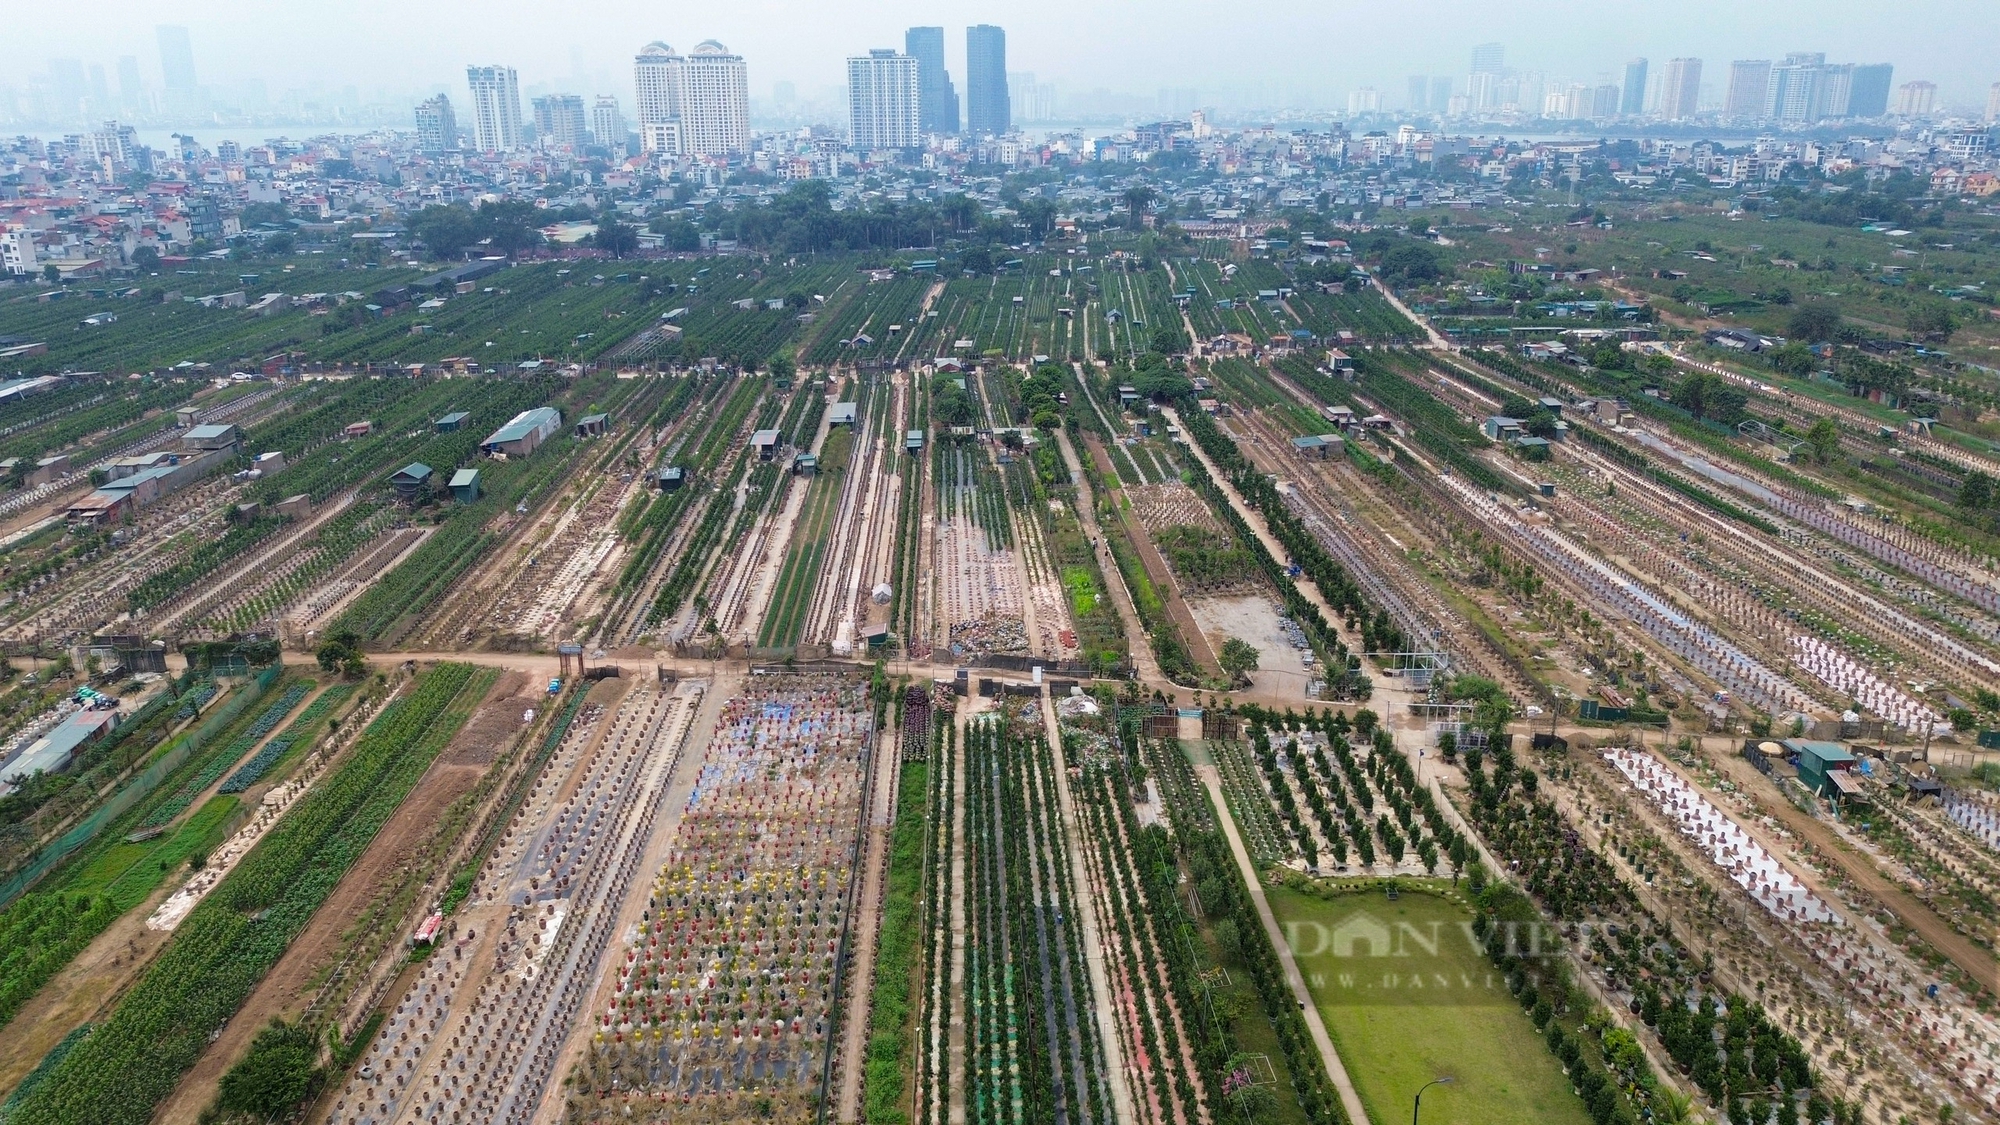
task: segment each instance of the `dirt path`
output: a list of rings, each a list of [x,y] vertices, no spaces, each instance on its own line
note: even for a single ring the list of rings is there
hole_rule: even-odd
[[[1814,847],[1821,856],[1837,864],[1845,877],[1893,912],[1901,923],[1918,933],[1922,939],[1991,991],[2000,992],[1994,954],[1974,944],[1898,883],[1886,876],[1869,856],[1858,852],[1825,822],[1803,812],[1771,788],[1771,782],[1745,760],[1730,753],[1709,756],[1718,769],[1740,788],[1757,795],[1763,811],[1800,839]],[[1769,838],[1755,818],[1738,815],[1734,818],[1775,856],[1788,852],[1785,842]],[[1831,892],[1815,887],[1832,902]],[[1810,878],[1810,871],[1798,873]]]
[[[519,727],[517,700],[506,697],[526,683],[524,678],[503,678],[454,739],[438,757],[266,977],[258,985],[154,1118],[160,1125],[193,1125],[215,1096],[220,1076],[242,1056],[253,1036],[274,1018],[295,1018],[314,997],[323,972],[342,958],[355,920],[367,916],[377,898],[393,891],[451,804],[470,791],[493,762],[497,746],[477,733],[491,729],[497,716]]]
[[[1430,325],[1429,321],[1417,315],[1404,304],[1387,286],[1382,284],[1379,279],[1372,279],[1376,289],[1391,305],[1426,333],[1432,347],[1447,350],[1453,350],[1453,345]]]
[[[166,882],[141,904],[115,921],[19,1009],[0,1037],[0,1090],[12,1091],[52,1047],[78,1026],[100,1021],[158,953],[171,935],[146,928],[145,918],[185,881],[177,877]]]
[[[1257,872],[1243,843],[1222,791],[1218,770],[1212,764],[1194,766],[1207,791],[1267,935],[1279,957],[1284,973],[1328,1073],[1338,1092],[1350,1123],[1365,1123],[1371,1120],[1348,1075],[1267,900]]]
[[[1085,848],[1079,834],[1080,817],[1069,784],[1069,771],[1053,699],[1044,693],[1041,708],[1052,755],[1057,799],[1064,833],[1064,847],[1070,862],[1069,880],[1076,908],[1092,995],[1092,1007],[1097,1020],[1099,1045],[1105,1056],[1104,1077],[1111,1090],[1114,1122],[1133,1122],[1135,1109],[1117,1026],[1113,1023],[1115,1004],[1100,931],[1099,907],[1088,892],[1090,884],[1084,861]]]
[[[899,738],[885,731],[876,738],[873,792],[869,795],[861,888],[852,941],[854,975],[842,1031],[842,1040],[837,1064],[840,1075],[836,1104],[838,1122],[859,1121],[861,1086],[870,1027],[877,934],[881,918],[887,852],[895,818],[895,798],[900,767]]]
[[[1142,680],[1157,681],[1161,679],[1157,662],[1148,643],[1129,589],[1104,544],[1104,534],[1097,521],[1091,487],[1066,430],[1058,429],[1055,436],[1077,491],[1076,514],[1093,546],[1111,598],[1121,617],[1126,633],[1128,651],[1134,667]]]

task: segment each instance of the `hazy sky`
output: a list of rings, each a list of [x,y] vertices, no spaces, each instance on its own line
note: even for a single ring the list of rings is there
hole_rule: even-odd
[[[1617,72],[1632,55],[1702,57],[1707,84],[1719,88],[1731,58],[1775,58],[1794,50],[1824,50],[1831,61],[1892,62],[1898,82],[1921,77],[1939,82],[1942,101],[1984,104],[1986,87],[2000,79],[2000,5],[1996,0],[1473,0],[1263,0],[1088,3],[1054,0],[963,3],[934,0],[734,0],[724,3],[643,4],[605,0],[487,0],[428,3],[399,0],[89,0],[84,7],[3,0],[0,22],[9,43],[0,83],[19,82],[15,68],[40,69],[55,56],[102,63],[114,78],[117,55],[136,54],[149,83],[159,81],[156,23],[188,25],[202,82],[227,85],[244,78],[262,79],[272,94],[316,84],[414,90],[442,83],[461,91],[467,62],[515,65],[525,86],[548,82],[582,93],[613,92],[630,103],[630,57],[643,43],[661,38],[684,52],[702,39],[717,38],[748,59],[752,96],[769,97],[773,82],[790,80],[804,96],[842,81],[842,59],[872,47],[901,46],[903,29],[915,23],[946,26],[949,65],[963,88],[963,26],[997,22],[1009,31],[1009,65],[1076,91],[1098,88],[1148,95],[1164,87],[1193,87],[1204,97],[1259,84],[1329,97],[1372,84],[1396,105],[1410,73],[1465,75],[1472,45],[1494,39],[1506,45],[1508,64],[1581,81]],[[573,80],[575,50],[589,76],[609,75],[616,88]]]

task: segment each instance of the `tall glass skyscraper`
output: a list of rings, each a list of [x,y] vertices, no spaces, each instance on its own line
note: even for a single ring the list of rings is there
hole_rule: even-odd
[[[905,54],[918,60],[920,127],[924,133],[957,133],[959,129],[958,95],[946,69],[944,55],[944,27],[911,27],[906,32]]]
[[[1625,67],[1620,114],[1629,117],[1635,117],[1644,114],[1648,69],[1648,59],[1641,57],[1630,60]]]
[[[197,83],[188,28],[176,25],[158,25],[156,31],[165,86],[170,91],[195,89]]]
[[[1005,33],[1002,28],[990,25],[978,25],[967,28],[967,63],[966,132],[975,135],[999,135],[1011,132],[1011,111],[1007,79]]]

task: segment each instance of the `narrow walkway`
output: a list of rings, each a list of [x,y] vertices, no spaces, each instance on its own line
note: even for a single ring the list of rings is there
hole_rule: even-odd
[[[1270,941],[1277,952],[1287,981],[1301,1009],[1301,1014],[1318,1049],[1330,1079],[1337,1089],[1347,1116],[1352,1125],[1367,1125],[1371,1120],[1348,1075],[1267,900],[1257,872],[1242,841],[1221,789],[1218,772],[1213,765],[1196,765],[1195,770],[1207,790],[1233,854]]]
[[[1385,285],[1378,279],[1370,279],[1378,292],[1397,310],[1426,333],[1432,347],[1444,350],[1456,350],[1455,346],[1437,331],[1427,319],[1419,316],[1410,309]]]
[[[854,971],[842,1032],[842,1044],[837,1064],[841,1076],[837,1096],[837,1120],[842,1123],[859,1122],[862,1087],[871,1023],[876,948],[882,909],[888,850],[896,813],[895,797],[900,775],[900,732],[892,728],[879,734],[874,748],[873,791],[867,795],[865,856],[852,951]]]
[[[1097,906],[1091,895],[1083,857],[1084,842],[1080,837],[1080,820],[1068,782],[1069,768],[1062,746],[1060,730],[1052,696],[1042,693],[1041,708],[1055,768],[1053,772],[1070,867],[1069,879],[1082,933],[1082,943],[1092,991],[1092,1007],[1098,1023],[1098,1041],[1105,1060],[1104,1078],[1112,1094],[1114,1122],[1135,1121],[1134,1095],[1128,1079],[1114,1014],[1116,1007],[1106,965]]]

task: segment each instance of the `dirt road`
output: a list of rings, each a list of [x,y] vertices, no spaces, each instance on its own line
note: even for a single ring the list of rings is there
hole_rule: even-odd
[[[1787,830],[1812,846],[1823,858],[1838,865],[1845,878],[1893,912],[1900,921],[1988,989],[2000,994],[1995,955],[1967,939],[1896,881],[1886,876],[1870,857],[1856,852],[1828,823],[1805,813],[1774,790],[1770,780],[1757,771],[1747,760],[1729,753],[1710,756],[1717,768],[1735,784],[1758,797],[1761,807]],[[1782,842],[1766,838],[1752,818],[1741,818],[1746,829],[1775,854],[1782,854]]]
[[[269,973],[255,989],[154,1118],[163,1125],[193,1125],[215,1096],[219,1079],[247,1050],[251,1038],[274,1018],[294,1018],[314,996],[324,973],[340,960],[355,934],[356,922],[377,914],[378,899],[397,893],[453,803],[472,790],[492,763],[499,743],[493,736],[497,729],[518,729],[522,700],[532,698],[530,681],[524,676],[503,677],[425,774]],[[400,928],[402,919],[392,911],[383,924]],[[357,965],[353,972],[365,972],[368,965]]]

